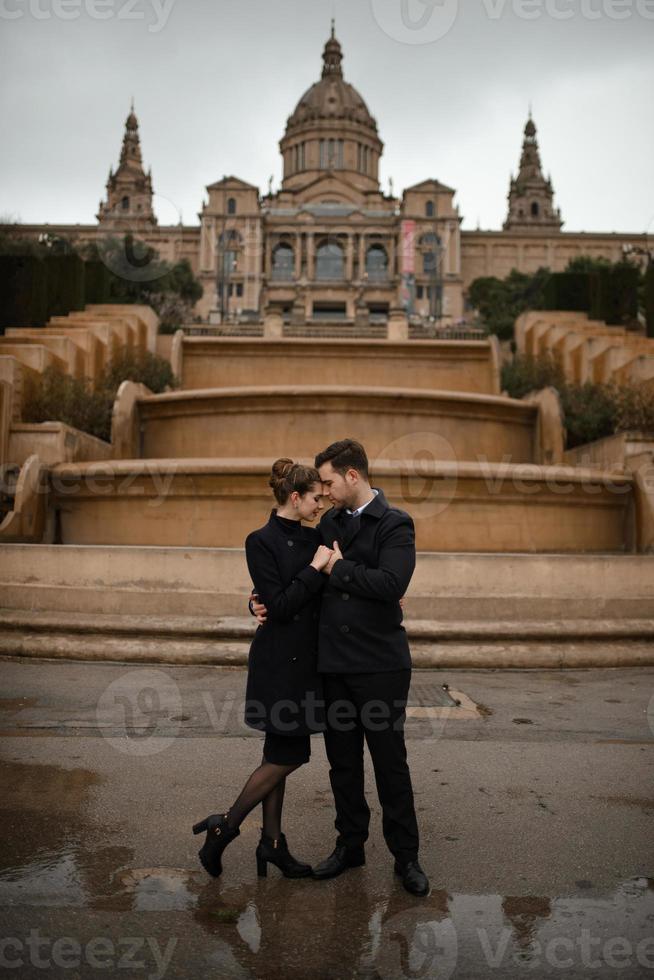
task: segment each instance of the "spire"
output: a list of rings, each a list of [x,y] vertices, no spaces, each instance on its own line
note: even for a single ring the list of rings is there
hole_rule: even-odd
[[[143,166],[138,128],[138,122],[134,109],[134,97],[130,103],[130,112],[126,119],[119,165],[115,173],[111,167],[107,184],[107,198],[98,215],[99,222],[127,220],[143,222],[149,225],[157,223],[152,208],[152,180],[150,170],[146,176]]]
[[[342,48],[335,36],[335,19],[332,19],[331,35],[325,46],[323,54],[323,66],[322,77],[342,77],[342,71],[341,64],[343,59]]]
[[[542,228],[546,227],[559,231],[562,224],[559,210],[554,208],[551,178],[546,179],[543,173],[537,138],[537,129],[531,113],[531,104],[528,119],[524,128],[524,134],[518,176],[510,179],[509,210],[504,229],[509,230],[513,228]]]

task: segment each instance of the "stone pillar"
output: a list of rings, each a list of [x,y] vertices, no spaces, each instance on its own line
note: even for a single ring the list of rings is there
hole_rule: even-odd
[[[295,275],[296,281],[300,279],[302,272],[302,248],[303,240],[301,232],[296,232],[295,241],[296,241],[295,250]]]
[[[389,312],[388,331],[387,337],[389,341],[405,341],[409,339],[408,320],[406,312],[402,307],[392,307]]]
[[[308,232],[306,236],[307,260],[307,276],[309,281],[311,282],[315,280],[315,241],[313,232]]]
[[[354,263],[354,255],[353,238],[352,234],[348,234],[347,238],[346,259],[346,281],[351,283],[354,277],[353,267]]]
[[[396,245],[395,238],[393,237],[389,239],[387,244],[388,254],[388,275],[390,280],[393,280],[396,274]]]
[[[365,233],[361,231],[359,239],[359,269],[358,278],[363,279],[366,270],[365,261]]]
[[[266,313],[264,319],[264,338],[281,338],[283,335],[283,319],[282,314],[276,311]]]

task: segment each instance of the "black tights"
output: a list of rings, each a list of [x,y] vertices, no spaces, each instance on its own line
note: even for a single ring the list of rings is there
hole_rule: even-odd
[[[250,776],[235,802],[227,813],[227,824],[235,830],[257,804],[262,803],[263,817],[263,833],[267,836],[278,839],[281,833],[281,819],[286,777],[298,767],[298,765],[278,765],[266,761],[264,756],[261,764]]]

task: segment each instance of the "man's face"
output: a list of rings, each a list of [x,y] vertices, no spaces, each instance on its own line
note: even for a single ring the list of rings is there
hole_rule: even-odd
[[[349,506],[354,498],[359,477],[356,470],[348,470],[344,476],[333,468],[331,460],[320,466],[319,471],[324,491],[331,504],[338,509]]]

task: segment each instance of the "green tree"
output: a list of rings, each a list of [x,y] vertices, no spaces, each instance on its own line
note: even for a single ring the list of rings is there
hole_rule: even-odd
[[[503,280],[496,277],[482,277],[475,280],[470,286],[469,295],[470,302],[477,309],[488,332],[496,335],[501,339],[512,339],[515,319],[527,309],[541,309],[543,304],[543,290],[549,275],[549,270],[542,267],[533,274],[521,273],[515,269]]]

